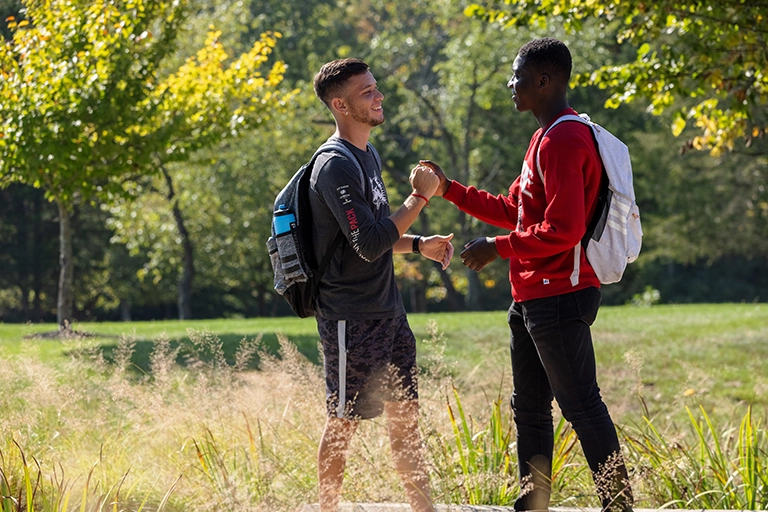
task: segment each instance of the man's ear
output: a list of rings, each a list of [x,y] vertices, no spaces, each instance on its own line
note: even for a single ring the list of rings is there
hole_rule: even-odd
[[[538,81],[538,85],[540,89],[546,88],[549,84],[551,80],[549,75],[545,73],[539,75]]]
[[[331,100],[331,106],[333,110],[341,115],[345,115],[348,110],[347,106],[342,98],[335,98]]]

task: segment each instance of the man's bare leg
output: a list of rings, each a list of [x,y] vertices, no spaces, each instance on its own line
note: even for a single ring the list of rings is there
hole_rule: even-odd
[[[346,456],[350,441],[358,426],[358,422],[342,418],[328,417],[318,451],[318,468],[319,502],[321,512],[337,512],[341,491],[346,461]]]
[[[388,421],[388,429],[393,461],[402,481],[412,509],[416,512],[434,512],[430,494],[429,477],[424,455],[422,442],[418,427],[419,406],[417,400],[410,400],[401,402],[385,402],[385,410]]]

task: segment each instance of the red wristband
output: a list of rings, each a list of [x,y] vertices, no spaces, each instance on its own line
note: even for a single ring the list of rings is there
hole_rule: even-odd
[[[420,194],[416,193],[411,193],[410,195],[415,197],[423,199],[426,203],[426,207],[429,207],[429,199],[426,197]]]

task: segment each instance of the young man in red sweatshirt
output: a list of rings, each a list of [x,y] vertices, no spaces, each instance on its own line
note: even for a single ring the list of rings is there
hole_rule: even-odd
[[[593,475],[604,510],[631,511],[632,495],[615,427],[599,391],[590,327],[597,315],[601,299],[599,281],[579,245],[596,208],[602,173],[601,161],[588,126],[575,122],[560,123],[544,136],[548,127],[561,116],[576,113],[569,105],[566,98],[572,63],[569,49],[557,39],[542,38],[523,45],[513,64],[513,75],[508,84],[518,112],[531,111],[540,126],[530,141],[519,177],[510,186],[508,196],[493,194],[447,179],[438,165],[424,160],[442,180],[435,195],[441,195],[463,211],[491,225],[510,230],[509,235],[474,239],[461,254],[463,264],[478,272],[497,257],[508,259],[513,300],[507,316],[511,331],[511,357],[514,388],[511,401],[516,427],[521,494],[515,504],[515,510],[546,510],[549,506],[553,444],[552,400],[556,398],[565,418],[573,425]]]

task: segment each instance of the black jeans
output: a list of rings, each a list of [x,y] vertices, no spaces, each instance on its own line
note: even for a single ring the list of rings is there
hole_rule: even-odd
[[[551,489],[551,466],[554,440],[552,409],[552,398],[557,400],[565,419],[571,423],[581,443],[583,451],[594,477],[603,508],[622,510],[631,507],[631,493],[616,431],[597,384],[595,359],[590,327],[596,318],[601,299],[600,289],[592,287],[571,293],[512,304],[507,315],[511,331],[511,357],[514,387],[511,402],[517,433],[517,448],[522,492],[515,504],[515,510],[544,510],[548,508]]]

